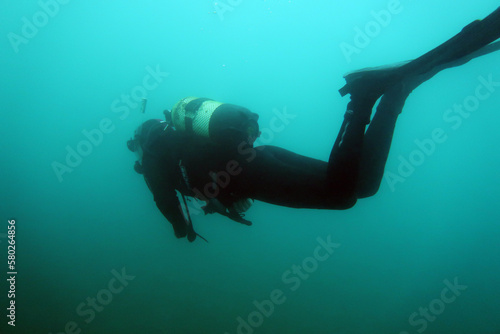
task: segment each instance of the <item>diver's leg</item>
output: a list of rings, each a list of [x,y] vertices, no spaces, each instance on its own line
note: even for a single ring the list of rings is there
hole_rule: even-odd
[[[356,189],[358,181],[359,171],[363,149],[363,144],[366,126],[370,121],[371,112],[377,97],[367,99],[352,98],[347,108],[341,128],[331,152],[328,164],[328,183],[332,196],[346,201],[346,207],[351,202],[355,202],[356,198]]]
[[[385,167],[391,145],[397,119],[410,92],[404,90],[402,85],[398,85],[389,89],[383,96],[378,106],[375,114],[365,134],[360,166],[358,183],[356,191],[357,198],[363,198],[373,196],[378,190],[382,181]]]
[[[376,99],[366,97],[362,99],[354,99],[349,103],[341,128],[331,152],[330,158],[328,163],[299,155],[283,149],[271,146],[257,147],[250,150],[238,159],[238,163],[242,171],[228,185],[226,191],[240,197],[246,197],[284,206],[300,208],[335,209],[345,209],[351,207],[356,201],[356,189],[362,152],[363,139],[366,126],[369,122],[372,109]]]
[[[424,66],[430,72],[423,72],[423,69],[418,69],[418,75],[410,75],[407,72],[405,77],[401,78],[399,82],[387,89],[383,96],[371,123],[366,132],[362,157],[361,161],[359,181],[357,189],[357,197],[362,198],[374,195],[379,189],[383,176],[385,166],[391,144],[397,118],[401,112],[406,100],[413,90],[440,72],[445,69],[462,65],[466,63],[470,60],[485,54],[496,51],[500,49],[500,44],[494,43],[482,49],[468,54],[462,58],[456,59],[450,56],[443,59],[452,60],[448,63],[434,63],[435,67],[429,66]],[[400,69],[395,68],[394,73],[397,73]],[[376,71],[372,71],[373,75],[376,75]],[[357,74],[361,77],[362,72]],[[421,57],[424,59],[428,57]]]
[[[278,147],[268,145],[245,149],[237,159],[238,165],[234,176],[223,190],[238,198],[250,198],[277,205],[298,208],[337,209],[336,204],[326,195],[329,190],[326,185],[327,171],[328,164],[326,162],[300,155]]]

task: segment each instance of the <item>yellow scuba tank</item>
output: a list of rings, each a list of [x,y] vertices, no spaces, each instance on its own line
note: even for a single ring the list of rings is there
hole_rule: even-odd
[[[217,144],[227,146],[238,147],[242,142],[246,142],[251,145],[260,134],[258,123],[258,115],[243,107],[235,105],[223,103],[205,98],[187,97],[177,102],[172,109],[171,114],[173,124],[177,130],[183,132],[207,139]]]

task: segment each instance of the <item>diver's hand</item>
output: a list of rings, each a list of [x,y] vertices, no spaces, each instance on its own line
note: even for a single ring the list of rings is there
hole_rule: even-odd
[[[197,235],[192,226],[190,225],[188,226],[187,227],[187,238],[189,242],[192,242],[196,240]]]
[[[188,241],[191,242],[195,241],[197,236],[197,234],[195,233],[188,233],[187,236]]]
[[[174,233],[177,238],[183,238],[187,236],[187,229],[185,225],[173,225]]]
[[[197,235],[193,228],[190,224],[183,223],[181,224],[172,224],[174,232],[176,238],[182,238],[187,237],[188,241],[192,242],[196,239]]]

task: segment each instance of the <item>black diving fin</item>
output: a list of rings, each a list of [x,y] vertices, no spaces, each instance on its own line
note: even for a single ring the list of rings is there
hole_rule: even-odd
[[[411,80],[412,86],[416,86],[432,77],[444,69],[461,65],[466,63],[472,59],[500,49],[500,44],[494,42],[500,38],[500,7],[483,19],[474,21],[465,27],[456,35],[432,50],[414,60],[387,66],[362,69],[345,75],[346,85],[339,90],[342,97],[348,94],[364,93],[375,87],[379,91],[383,91],[388,87],[405,80]]]

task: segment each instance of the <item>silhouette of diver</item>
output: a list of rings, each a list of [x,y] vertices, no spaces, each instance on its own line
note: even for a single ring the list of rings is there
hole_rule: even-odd
[[[135,170],[143,175],[159,209],[173,227],[176,237],[195,241],[197,234],[194,230],[185,197],[195,197],[206,202],[205,213],[219,213],[246,225],[252,224],[242,217],[254,199],[287,207],[343,210],[351,208],[360,199],[374,195],[380,187],[397,119],[407,98],[414,89],[443,69],[461,65],[476,57],[498,50],[499,43],[492,43],[500,37],[500,7],[485,19],[472,22],[453,38],[415,60],[394,66],[357,71],[345,77],[347,83],[340,91],[342,96],[349,94],[351,98],[339,132],[327,162],[303,156],[275,146],[252,146],[259,133],[258,116],[245,108],[229,104],[224,104],[203,98],[186,98],[178,102],[171,113],[165,112],[166,121],[148,120],[137,129],[134,137],[127,143],[130,150],[138,154]],[[175,190],[182,194],[186,215],[183,210]],[[379,98],[380,102],[372,119],[372,109]]]

